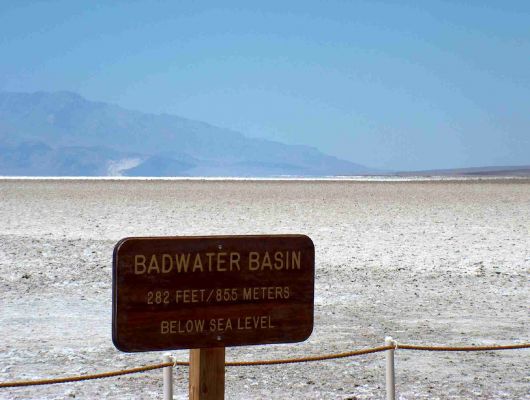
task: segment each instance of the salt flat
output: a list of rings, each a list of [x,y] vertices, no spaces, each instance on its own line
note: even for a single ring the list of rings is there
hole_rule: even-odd
[[[387,334],[404,343],[447,345],[506,344],[529,341],[530,201],[530,179],[494,180],[386,181],[228,181],[172,180],[168,181],[0,180],[0,381],[17,380],[99,372],[160,362],[161,353],[126,354],[116,351],[111,342],[111,261],[114,244],[125,236],[300,233],[312,237],[316,250],[315,328],[310,340],[299,344],[229,348],[227,359],[242,360],[301,357],[382,345]],[[528,350],[478,353],[428,353],[399,350],[396,355],[398,393],[402,399],[510,399],[530,397]],[[317,363],[227,369],[227,398],[245,399],[294,398],[323,399],[368,399],[384,397],[384,353]],[[0,390],[1,399],[79,398],[140,399],[161,397],[161,371],[81,383]],[[176,398],[187,398],[187,370],[179,368],[176,379]],[[188,352],[177,351],[177,357],[185,361]]]

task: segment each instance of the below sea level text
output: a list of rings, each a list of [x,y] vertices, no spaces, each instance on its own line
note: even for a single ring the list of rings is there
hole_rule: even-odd
[[[160,326],[160,333],[164,335],[167,334],[178,334],[183,335],[199,333],[207,331],[219,333],[236,330],[256,330],[271,329],[275,328],[271,320],[271,316],[266,315],[260,316],[245,316],[237,318],[229,318],[201,319],[173,320],[162,320]]]

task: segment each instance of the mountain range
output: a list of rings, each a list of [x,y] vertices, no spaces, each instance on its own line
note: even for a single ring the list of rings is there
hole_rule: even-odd
[[[516,166],[488,166],[480,167],[462,168],[448,169],[426,170],[416,171],[398,172],[391,175],[399,176],[459,176],[464,177],[468,176],[479,177],[500,177],[504,176],[517,177],[530,177],[530,165],[518,165]]]
[[[77,94],[69,92],[46,92],[24,93],[0,92],[0,176],[257,176],[309,176],[354,175],[371,173],[366,167],[325,154],[312,147],[300,145],[289,145],[264,139],[250,138],[240,133],[201,122],[165,114],[157,115],[128,110],[112,104],[90,101]]]

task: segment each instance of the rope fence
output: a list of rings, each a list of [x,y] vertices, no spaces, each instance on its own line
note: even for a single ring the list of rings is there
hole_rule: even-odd
[[[397,349],[409,350],[430,351],[458,352],[481,351],[486,351],[509,350],[530,348],[530,343],[524,343],[522,344],[503,345],[483,346],[468,346],[464,347],[442,346],[424,346],[416,345],[398,344],[394,347]]]
[[[404,350],[430,351],[447,352],[466,352],[506,350],[525,349],[530,348],[530,343],[513,344],[509,345],[477,346],[454,347],[452,346],[426,346],[405,344],[401,344],[393,341],[391,345],[382,346],[339,353],[316,356],[311,356],[298,358],[248,361],[231,361],[224,363],[228,367],[259,366],[322,361],[363,355],[391,350],[392,351],[399,349]],[[183,361],[171,361],[157,364],[96,374],[65,377],[50,379],[28,380],[22,381],[0,382],[0,388],[6,388],[66,383],[107,378],[138,373],[170,367],[181,366],[189,366],[189,362]]]

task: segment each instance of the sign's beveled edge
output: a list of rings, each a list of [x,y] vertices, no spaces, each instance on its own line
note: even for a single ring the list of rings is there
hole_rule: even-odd
[[[118,257],[119,249],[127,242],[137,240],[160,240],[183,239],[199,240],[202,239],[216,239],[273,238],[279,238],[283,237],[294,238],[303,238],[308,241],[313,253],[312,264],[312,279],[313,285],[312,289],[313,297],[313,302],[311,305],[311,324],[306,335],[299,339],[280,341],[267,341],[259,343],[240,343],[232,344],[228,343],[225,347],[234,347],[254,345],[280,344],[299,343],[308,339],[311,335],[314,329],[314,300],[315,278],[315,248],[313,240],[309,236],[302,234],[253,234],[251,235],[213,235],[191,236],[155,236],[145,237],[141,236],[135,237],[125,237],[118,241],[114,247],[113,253],[112,274],[112,340],[115,347],[120,351],[130,353],[155,351],[178,350],[185,350],[195,348],[208,348],[219,347],[204,345],[205,346],[184,347],[180,346],[159,348],[149,348],[145,347],[132,349],[122,345],[119,340],[117,323],[117,299],[118,295],[117,290],[117,277]]]
[[[158,348],[154,347],[128,348],[123,346],[117,347],[120,351],[128,353],[148,352],[176,350],[188,350],[202,348],[230,347],[255,346],[267,345],[274,344],[282,344],[299,343],[304,341],[308,339],[311,335],[313,331],[313,324],[307,335],[305,335],[300,339],[289,340],[275,341],[266,341],[258,343],[248,342],[250,343],[218,343],[215,345],[207,346],[209,345],[198,345],[191,347],[185,347],[181,346],[169,347]]]
[[[118,335],[117,318],[117,258],[119,249],[123,243],[132,238],[131,237],[127,237],[118,241],[114,247],[113,251],[112,268],[112,340],[115,347],[119,350],[125,352],[132,352],[120,344]]]

